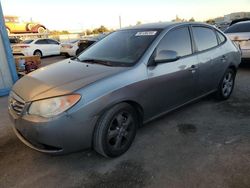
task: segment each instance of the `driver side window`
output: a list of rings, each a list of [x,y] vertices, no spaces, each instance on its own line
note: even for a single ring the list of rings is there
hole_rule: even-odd
[[[192,54],[192,48],[190,35],[188,27],[180,27],[182,28],[175,29],[167,33],[161,41],[157,48],[157,53],[158,53],[163,50],[168,50],[177,52],[177,56],[180,57],[186,56]]]

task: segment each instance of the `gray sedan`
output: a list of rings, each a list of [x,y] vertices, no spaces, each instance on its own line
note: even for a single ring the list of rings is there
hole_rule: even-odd
[[[91,147],[96,151],[106,157],[116,157],[126,152],[131,145],[135,137],[137,129],[141,125],[195,100],[213,93],[220,100],[227,100],[233,91],[236,72],[241,60],[240,50],[225,35],[218,30],[208,25],[196,23],[158,23],[143,25],[122,29],[112,33],[92,46],[74,59],[68,59],[37,70],[22,78],[15,84],[9,97],[9,110],[10,116],[14,123],[14,130],[19,139],[28,146],[38,151],[53,154],[59,154],[77,151]]]

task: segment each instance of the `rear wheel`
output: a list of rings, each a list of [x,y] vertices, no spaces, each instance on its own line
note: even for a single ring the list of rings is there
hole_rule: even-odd
[[[138,123],[139,123],[138,119],[137,114],[133,107],[126,103],[120,103],[107,111],[101,118],[97,124],[94,134],[93,142],[94,148],[97,152],[106,157],[117,157],[121,155],[127,151],[131,145],[135,137]]]
[[[219,85],[218,89],[216,93],[216,98],[220,100],[226,100],[230,97],[232,92],[234,88],[236,72],[231,68],[229,68],[224,75]]]
[[[42,26],[41,26],[37,28],[37,32],[40,34],[42,34],[46,32],[46,28]]]
[[[34,53],[34,55],[41,57],[43,56],[41,51],[40,50],[36,50]]]

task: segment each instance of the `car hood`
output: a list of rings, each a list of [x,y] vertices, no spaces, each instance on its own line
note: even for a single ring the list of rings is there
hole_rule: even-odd
[[[32,101],[46,98],[68,94],[73,92],[90,84],[99,80],[113,75],[128,69],[128,67],[113,67],[95,64],[88,64],[70,60],[66,60],[41,68],[31,73],[17,81],[12,90],[23,99],[26,101]]]

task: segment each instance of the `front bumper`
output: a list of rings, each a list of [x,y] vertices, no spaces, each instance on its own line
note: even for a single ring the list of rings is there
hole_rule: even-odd
[[[73,152],[85,149],[91,147],[92,141],[92,136],[94,128],[95,123],[97,118],[88,119],[83,117],[79,120],[79,115],[69,115],[65,114],[61,116],[54,119],[48,121],[44,121],[38,117],[33,117],[29,115],[20,116],[16,115],[13,110],[9,109],[10,118],[14,124],[13,128],[15,133],[20,140],[26,145],[31,148],[37,151],[50,154],[61,154]]]

